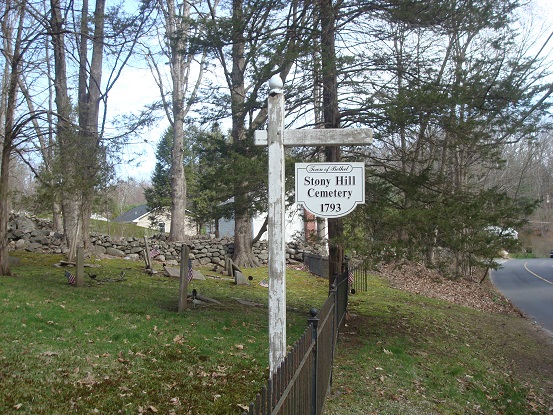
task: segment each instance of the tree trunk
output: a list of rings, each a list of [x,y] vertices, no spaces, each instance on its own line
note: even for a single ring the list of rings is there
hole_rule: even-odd
[[[170,176],[171,192],[171,223],[169,237],[171,241],[184,241],[186,237],[186,219],[187,189],[184,165],[184,155],[185,119],[196,97],[200,82],[203,76],[203,64],[200,62],[200,69],[193,88],[189,88],[192,83],[190,79],[192,56],[188,53],[190,40],[191,22],[191,8],[194,2],[175,2],[175,0],[163,0],[156,3],[163,16],[163,22],[165,29],[165,37],[169,47],[163,46],[164,53],[170,64],[172,105],[165,102],[164,96],[166,95],[164,82],[161,76],[156,80],[159,87],[161,96],[165,106],[165,112],[173,131],[173,141]],[[152,55],[149,55],[149,64],[159,75],[160,71]],[[202,60],[206,57],[204,53]]]
[[[100,167],[99,162],[100,148],[101,144],[98,130],[99,116],[99,108],[101,96],[102,70],[104,45],[105,0],[96,0],[93,23],[94,29],[92,40],[92,54],[89,71],[87,65],[89,33],[87,28],[88,20],[88,1],[84,0],[82,12],[81,41],[79,53],[80,60],[79,81],[79,120],[80,132],[79,137],[82,147],[78,150],[86,149],[86,156],[79,170],[80,176],[80,188],[82,195],[80,199],[80,235],[85,249],[90,249],[90,237],[89,227],[95,188],[99,180]]]
[[[52,204],[53,222],[53,230],[57,232],[59,232],[63,230],[63,220],[61,212],[61,207],[58,201],[54,200]],[[56,198],[57,193],[53,196]]]
[[[174,134],[171,161],[171,216],[170,241],[184,241],[186,237],[186,230],[185,225],[187,192],[186,179],[184,169],[184,120],[187,110],[185,106],[185,91],[187,84],[185,77],[187,55],[183,52],[188,42],[188,33],[190,29],[188,21],[190,17],[190,4],[185,2],[177,14],[173,0],[168,0],[167,5],[166,26],[167,36],[171,46],[172,108],[173,117],[172,124]]]
[[[76,247],[79,234],[78,223],[78,217],[79,205],[77,201],[80,197],[77,193],[74,185],[76,174],[76,165],[79,161],[74,155],[76,135],[73,127],[70,122],[72,111],[68,91],[67,72],[65,50],[65,33],[63,16],[59,0],[51,0],[51,38],[54,55],[54,74],[55,100],[57,116],[56,127],[56,135],[59,152],[59,169],[62,175],[63,184],[60,188],[61,207],[63,218],[63,230],[65,243],[69,249],[68,259],[72,260],[76,253]]]
[[[335,40],[335,11],[331,0],[320,0],[321,42],[321,58],[323,89],[323,116],[325,128],[340,128],[340,117],[338,103],[337,72],[336,63]],[[344,257],[344,252],[342,240],[343,234],[343,222],[341,218],[328,218],[328,225],[329,251],[329,288],[334,282],[334,277],[342,272],[342,265]],[[325,160],[328,162],[337,162],[341,160],[341,155],[340,146],[325,147]]]
[[[184,241],[186,236],[185,221],[186,197],[186,183],[184,169],[184,159],[183,150],[184,132],[182,122],[175,121],[173,130],[174,136],[172,152],[171,175],[171,214],[170,241]],[[176,111],[174,106],[175,115],[177,115],[178,109]]]
[[[5,64],[10,69],[6,72],[8,79],[4,81],[2,86],[7,88],[1,93],[7,100],[2,102],[3,117],[4,123],[2,127],[3,136],[0,171],[0,275],[11,275],[9,260],[8,243],[7,233],[9,216],[9,187],[10,161],[12,154],[14,141],[17,134],[17,130],[15,118],[17,103],[18,88],[23,50],[21,44],[26,5],[23,1],[14,15],[13,28],[6,25],[2,27],[3,31],[9,31],[9,33],[1,33],[6,40],[5,45],[8,49],[4,55],[7,57]],[[9,19],[9,13],[5,13],[4,19]]]
[[[233,22],[232,37],[233,41],[232,56],[231,85],[232,139],[235,144],[246,139],[245,112],[245,96],[246,96],[244,75],[245,67],[245,42],[243,30],[243,0],[233,0]],[[233,261],[240,267],[255,267],[260,265],[253,254],[251,217],[247,207],[248,199],[244,194],[243,186],[247,188],[247,184],[237,184],[235,192],[235,236]]]
[[[239,217],[235,217],[235,226],[234,249],[233,261],[238,267],[245,268],[251,268],[260,266],[259,262],[254,258],[252,247],[252,223],[249,215],[240,215]]]
[[[9,211],[9,169],[11,150],[10,138],[6,135],[2,147],[2,153],[0,171],[0,275],[11,275],[9,260],[8,241],[7,231],[8,227]]]

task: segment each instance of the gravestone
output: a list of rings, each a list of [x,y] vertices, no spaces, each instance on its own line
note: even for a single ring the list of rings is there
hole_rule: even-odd
[[[249,283],[247,277],[241,272],[237,270],[236,269],[234,273],[235,279],[235,284],[238,285],[249,285]]]

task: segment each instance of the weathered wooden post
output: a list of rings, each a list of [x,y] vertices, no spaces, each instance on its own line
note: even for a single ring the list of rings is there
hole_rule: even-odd
[[[286,349],[286,284],[285,249],[285,223],[284,219],[285,209],[284,185],[285,181],[284,134],[284,96],[282,88],[283,83],[279,75],[274,75],[269,82],[270,91],[268,101],[268,199],[268,237],[270,242],[268,246],[268,266],[269,280],[268,284],[269,306],[269,355],[270,373],[273,374],[285,357]]]
[[[269,274],[269,363],[271,375],[275,373],[285,356],[286,346],[286,297],[284,195],[285,170],[284,165],[284,146],[356,145],[366,145],[372,143],[372,129],[327,129],[305,130],[284,130],[284,104],[283,83],[278,75],[274,75],[269,82],[270,91],[268,101],[268,131],[259,130],[254,132],[254,141],[256,145],[267,145],[269,160],[268,192]],[[326,166],[319,166],[315,163],[304,164],[298,163],[296,167],[296,181],[304,171],[323,176],[315,178],[302,178],[301,183],[311,183],[315,186],[322,185],[326,188],[332,185],[332,189],[319,190],[312,187],[308,189],[296,186],[296,201],[303,204],[306,209],[318,217],[340,217],[350,212],[359,203],[364,203],[364,163],[324,163]],[[354,170],[362,171],[363,177],[356,176],[358,184],[363,184],[360,193],[349,188],[355,185]]]
[[[80,287],[84,286],[84,249],[80,246],[78,249],[77,247],[76,264],[76,287]]]
[[[233,266],[232,259],[226,256],[225,259],[225,267],[228,276],[233,276]]]
[[[178,312],[184,311],[187,307],[187,301],[188,279],[188,266],[190,251],[189,247],[185,243],[181,247],[180,270],[179,298],[178,301]]]
[[[145,236],[144,235],[145,250],[144,254],[145,256],[144,260],[145,258],[146,268],[148,269],[152,269],[152,267],[150,255],[150,251],[147,237]]]

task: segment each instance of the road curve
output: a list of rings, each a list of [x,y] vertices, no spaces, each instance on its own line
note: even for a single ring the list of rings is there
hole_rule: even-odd
[[[491,276],[492,282],[501,292],[506,297],[519,309],[530,318],[553,335],[553,259],[512,259],[502,263],[500,269],[492,271]]]

